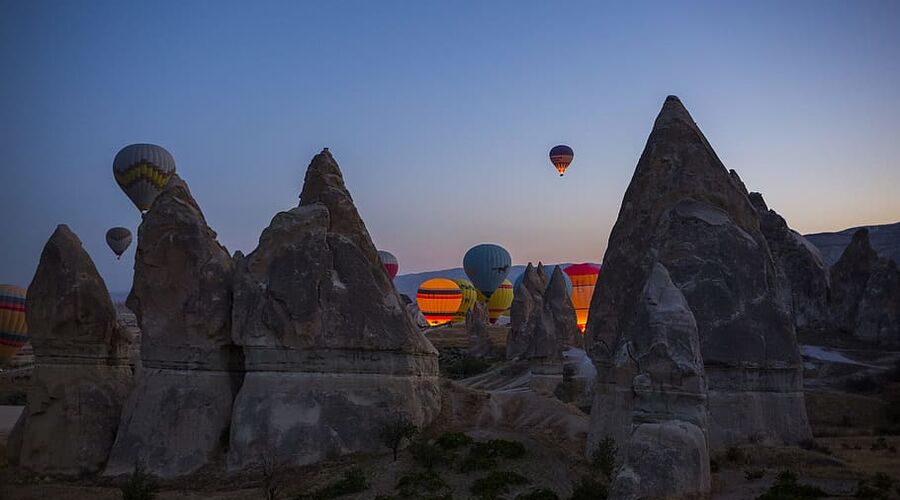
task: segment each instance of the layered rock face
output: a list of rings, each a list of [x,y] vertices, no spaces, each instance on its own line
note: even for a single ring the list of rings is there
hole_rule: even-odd
[[[755,192],[749,194],[749,198],[758,212],[760,221],[760,228],[767,241],[774,260],[779,284],[779,294],[783,297],[797,329],[814,329],[826,326],[828,319],[829,272],[818,249],[797,232],[789,228],[785,220],[776,212],[767,206],[761,194]]]
[[[606,434],[615,438],[625,450],[645,438],[638,436],[634,413],[630,418],[610,409],[621,403],[616,394],[644,384],[644,371],[654,381],[654,372],[641,363],[637,346],[625,348],[646,333],[641,318],[655,314],[644,302],[650,290],[659,288],[665,274],[686,302],[688,311],[696,325],[703,369],[682,363],[683,376],[647,396],[643,408],[686,392],[690,401],[702,401],[701,373],[705,373],[709,414],[707,432],[702,419],[672,418],[698,427],[671,441],[700,443],[700,433],[706,432],[711,447],[722,447],[754,438],[775,442],[795,442],[810,436],[802,390],[802,367],[792,321],[778,293],[776,269],[756,212],[738,176],[726,170],[680,101],[672,95],[665,101],[627,191],[604,258],[604,275],[595,292],[587,328],[589,351],[598,371],[588,454]],[[704,471],[691,468],[685,475],[700,481],[682,485],[682,491],[704,491]],[[668,342],[689,345],[690,327],[678,327]],[[626,369],[622,356],[635,356],[637,368]],[[687,449],[702,454],[702,447],[686,444]],[[702,403],[684,403],[691,409]]]
[[[77,236],[64,225],[59,225],[46,244],[27,296],[26,315],[32,336],[35,364],[26,406],[9,440],[9,457],[11,462],[41,473],[77,474],[98,472],[106,461],[115,438],[122,408],[132,383],[132,371],[128,363],[129,339],[117,321],[116,313],[106,286]]]
[[[260,238],[258,248],[238,262],[235,282],[232,338],[244,349],[246,376],[234,405],[228,463],[230,469],[243,469],[266,460],[304,465],[331,456],[379,448],[379,427],[401,413],[418,425],[428,424],[439,412],[437,352],[416,328],[378,258],[376,250],[344,184],[341,172],[327,149],[314,158],[307,171],[299,207],[277,214]]]
[[[507,339],[507,359],[520,359],[539,360],[547,362],[559,362],[564,345],[573,345],[578,334],[575,312],[571,300],[568,296],[562,272],[558,266],[548,282],[544,276],[542,265],[535,269],[530,263],[525,271],[525,275],[516,293],[511,309],[511,329]]]
[[[870,244],[868,230],[864,228],[857,231],[838,261],[831,269],[832,290],[830,303],[832,324],[838,329],[851,333],[864,341],[886,344],[900,344],[900,274],[894,261],[879,258]]]
[[[232,285],[234,264],[226,249],[219,244],[185,183],[179,177],[173,177],[145,215],[139,230],[133,286],[126,303],[136,315],[142,332],[141,357],[142,367],[124,413],[106,473],[112,475],[130,472],[137,463],[148,472],[165,478],[194,472],[222,452],[228,433],[233,398],[240,384],[242,364],[239,351],[231,340]]]

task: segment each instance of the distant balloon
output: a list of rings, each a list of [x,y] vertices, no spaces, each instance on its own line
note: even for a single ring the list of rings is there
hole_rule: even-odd
[[[11,359],[29,339],[25,315],[26,303],[26,289],[12,285],[0,285],[0,361]]]
[[[466,279],[457,279],[453,281],[460,287],[462,294],[462,301],[459,308],[453,318],[452,322],[464,322],[466,315],[473,307],[478,297],[478,292],[470,281]]]
[[[390,278],[393,280],[397,274],[399,270],[399,264],[397,258],[391,253],[383,250],[379,250],[378,255],[382,262]]]
[[[488,305],[488,310],[490,323],[493,324],[503,315],[508,315],[514,296],[513,284],[506,278],[487,301]],[[485,301],[484,295],[480,295],[478,300]]]
[[[120,258],[130,245],[132,241],[132,234],[129,229],[122,227],[113,227],[106,232],[106,241],[111,250],[116,254],[117,258]]]
[[[175,161],[171,154],[160,146],[149,144],[132,144],[121,149],[115,157],[113,164],[113,171],[116,181],[121,188],[141,212],[148,210],[155,198],[167,184],[175,170]]]
[[[572,298],[576,313],[578,326],[582,333],[584,332],[594,290],[601,271],[600,267],[596,265],[587,263],[569,265],[564,269],[565,273],[569,275],[573,283],[573,291]]]
[[[432,278],[420,284],[416,297],[418,307],[431,326],[437,326],[450,322],[458,310],[463,299],[463,295],[459,286],[453,280],[442,278]]]
[[[510,254],[503,248],[494,244],[479,244],[468,250],[463,258],[463,266],[466,274],[474,286],[488,299],[494,291],[507,277],[511,264]]]
[[[550,160],[559,173],[560,176],[563,176],[571,162],[573,161],[574,155],[572,148],[566,145],[557,145],[552,148],[549,154]]]
[[[563,276],[568,294],[571,297],[573,290],[573,285],[571,280],[567,274],[563,271]],[[559,266],[554,265],[544,267],[544,271],[547,279],[548,287],[549,285],[549,281],[554,271],[554,269]],[[514,280],[513,284],[513,288],[514,292],[518,290],[519,285],[520,285],[524,278],[524,271]]]

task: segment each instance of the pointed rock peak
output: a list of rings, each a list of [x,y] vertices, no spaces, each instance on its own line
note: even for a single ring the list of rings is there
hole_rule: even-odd
[[[761,193],[757,192],[752,192],[747,196],[756,209],[761,212],[765,212],[769,210],[769,209]]]
[[[192,195],[186,182],[176,174],[172,174],[171,178],[163,190],[154,201],[146,215],[151,213],[160,211],[160,209],[154,210],[155,207],[160,206],[160,207],[174,203],[186,206],[190,208],[199,215],[205,224],[205,218],[198,204]]]
[[[549,278],[548,287],[548,294],[552,294],[561,290],[563,293],[567,293],[566,283],[562,275],[562,272],[560,266],[556,266],[553,272]]]
[[[529,291],[542,291],[544,287],[542,282],[544,282],[543,272],[543,268],[541,264],[536,268],[530,263],[529,263],[525,271],[521,286],[525,286]]]
[[[869,232],[867,228],[861,228],[853,234],[852,239],[850,245],[865,246],[867,247],[870,246],[869,237]]]
[[[674,125],[680,123],[688,126],[695,130],[699,133],[699,129],[688,111],[679,98],[673,95],[668,95],[656,120],[655,128],[660,128]]]

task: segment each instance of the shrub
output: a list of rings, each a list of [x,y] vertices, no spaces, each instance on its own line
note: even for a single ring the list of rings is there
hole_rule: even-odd
[[[446,432],[437,437],[436,444],[447,450],[451,450],[470,445],[474,442],[472,438],[464,433],[460,432]]]
[[[731,447],[726,450],[725,458],[729,462],[735,463],[743,460],[743,451],[739,448],[735,447]]]
[[[746,470],[744,472],[745,480],[752,481],[760,479],[764,476],[765,472],[764,470]]]
[[[404,440],[409,440],[416,434],[418,430],[416,426],[409,420],[405,416],[398,414],[394,420],[384,424],[381,429],[380,434],[381,442],[391,450],[393,454],[393,461],[397,460],[398,451]]]
[[[498,459],[516,459],[524,457],[527,453],[525,447],[519,442],[500,439],[493,439],[486,442],[475,442],[470,449],[468,454],[460,464],[460,472],[468,472],[491,469],[496,466]]]
[[[401,477],[398,481],[396,488],[399,492],[401,497],[413,497],[418,498],[426,494],[434,495],[442,490],[449,489],[449,487],[443,479],[433,471],[426,471],[407,474]]]
[[[605,500],[608,496],[608,489],[606,483],[597,480],[588,476],[583,476],[581,480],[574,486],[572,495],[569,500]]]
[[[277,500],[283,482],[285,471],[285,467],[276,461],[274,451],[261,456],[259,461],[258,468],[263,480],[261,487],[263,497],[267,500]]]
[[[712,458],[710,458],[709,464],[711,473],[715,473],[719,472],[719,465],[718,461]]]
[[[424,439],[421,439],[411,443],[410,450],[415,460],[427,470],[430,471],[436,466],[445,464],[452,461],[445,450],[437,445]]]
[[[602,474],[604,475],[607,480],[610,480],[614,471],[617,452],[617,448],[613,439],[607,436],[599,442],[597,447],[591,455],[591,462],[593,467]]]
[[[885,438],[882,436],[877,438],[875,442],[870,446],[870,451],[877,451],[889,449]]]
[[[534,489],[527,493],[524,493],[516,496],[516,500],[560,500],[557,494],[551,490],[543,488],[538,489]]]
[[[140,465],[136,464],[134,470],[125,484],[121,487],[121,491],[123,500],[152,500],[156,498],[158,491],[158,487],[151,475],[145,473]]]
[[[508,471],[495,471],[482,478],[475,480],[470,489],[471,493],[476,497],[482,500],[493,500],[499,498],[509,492],[511,486],[523,485],[528,483],[527,479],[516,472]]]
[[[884,473],[879,472],[875,474],[874,479],[874,485],[876,489],[883,491],[889,491],[895,481],[893,478]]]
[[[798,483],[796,474],[788,470],[783,470],[776,476],[774,484],[761,496],[756,500],[791,500],[814,499],[827,496],[826,493],[817,487]]]
[[[296,497],[299,500],[328,500],[342,496],[365,491],[370,487],[363,471],[359,468],[354,468],[345,472],[343,478],[324,487],[307,494],[302,494]]]
[[[449,378],[454,379],[460,379],[469,377],[483,373],[490,367],[490,363],[476,358],[465,357],[449,364],[446,369]]]

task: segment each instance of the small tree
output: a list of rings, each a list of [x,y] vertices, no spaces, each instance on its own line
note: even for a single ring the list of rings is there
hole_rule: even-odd
[[[120,488],[123,500],[151,500],[155,499],[157,495],[158,487],[150,474],[145,473],[140,463],[136,461],[135,468],[125,484]]]
[[[257,465],[259,473],[262,477],[262,483],[261,488],[263,496],[266,500],[277,500],[279,496],[285,474],[285,466],[277,461],[275,450],[271,448],[268,452],[261,454]]]
[[[383,425],[380,433],[380,437],[383,444],[392,450],[393,456],[393,460],[397,461],[398,451],[404,440],[409,440],[417,433],[418,429],[411,421],[399,413],[394,420]]]

